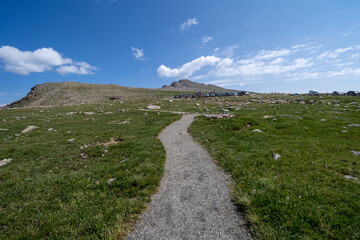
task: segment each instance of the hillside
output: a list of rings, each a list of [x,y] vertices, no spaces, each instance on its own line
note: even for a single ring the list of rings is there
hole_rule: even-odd
[[[210,84],[206,84],[194,82],[187,79],[183,79],[178,81],[173,82],[170,86],[166,85],[165,85],[161,88],[164,90],[185,91],[183,90],[190,91],[196,91],[209,92],[213,91],[218,92],[227,92],[236,91],[238,90],[231,89],[227,89]]]
[[[125,87],[113,84],[90,84],[75,82],[50,82],[52,83],[47,83],[35,85],[27,95],[21,99],[6,106],[11,108],[18,107],[27,107],[50,106],[78,105],[95,103],[107,101],[112,97],[121,97],[122,100],[147,99],[151,97],[153,98],[170,96],[175,93],[159,90],[161,89],[151,89],[139,88]]]
[[[125,87],[113,84],[91,84],[75,82],[54,82],[35,85],[27,95],[21,99],[6,106],[10,108],[19,107],[59,106],[67,106],[74,105],[89,104],[107,101],[112,97],[119,97],[123,100],[137,100],[153,98],[159,98],[170,97],[178,93],[179,91],[192,93],[197,91],[208,92],[213,91],[220,92],[231,91],[216,86],[197,83],[187,80],[181,80],[171,84],[170,86],[164,86],[158,89]]]

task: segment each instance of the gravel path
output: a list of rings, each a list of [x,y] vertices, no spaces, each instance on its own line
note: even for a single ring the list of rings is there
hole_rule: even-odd
[[[128,239],[165,239],[169,240],[182,239],[251,239],[245,226],[245,222],[237,212],[235,207],[231,201],[229,191],[227,187],[224,175],[220,172],[209,155],[200,145],[196,144],[188,133],[187,130],[196,115],[184,115],[182,119],[173,123],[163,130],[159,137],[163,143],[167,153],[166,157],[165,174],[158,192],[152,197],[152,201],[138,223],[136,230],[129,234]]]

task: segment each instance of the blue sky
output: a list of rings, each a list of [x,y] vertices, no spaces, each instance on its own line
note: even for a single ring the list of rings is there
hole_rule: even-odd
[[[0,0],[0,105],[12,102],[24,96],[35,84],[54,81],[76,81],[88,83],[113,83],[125,86],[157,88],[183,78],[204,83],[210,83],[229,88],[242,89],[261,92],[306,92],[311,89],[323,92],[360,90],[360,0],[303,0],[299,1],[277,0],[269,1],[211,0],[183,1],[167,0],[127,0]]]

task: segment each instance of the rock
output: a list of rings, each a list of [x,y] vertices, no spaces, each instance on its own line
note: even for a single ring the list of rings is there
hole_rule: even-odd
[[[94,115],[96,113],[92,112],[85,112],[82,114],[87,115]]]
[[[314,104],[314,101],[310,100],[306,103],[310,104]]]
[[[344,133],[345,133],[348,131],[346,130],[341,131]]]
[[[107,183],[110,184],[115,181],[116,178],[111,178],[107,180]]]
[[[0,128],[0,131],[8,131],[8,129]]]
[[[254,129],[254,130],[251,131],[254,132],[261,132],[259,133],[264,132],[258,129]]]
[[[274,116],[269,116],[267,115],[263,117],[263,119],[272,118]]]
[[[4,159],[0,161],[0,167],[5,165],[11,162],[13,160],[10,158],[6,159]]]
[[[119,112],[125,112],[125,110],[124,109],[120,109]]]
[[[223,109],[220,111],[225,112],[229,112],[229,109]]]
[[[49,128],[48,131],[53,131],[54,129],[53,128]]]
[[[195,103],[196,106],[200,106],[200,104],[199,103]]]
[[[76,139],[68,139],[68,142],[72,142]]]
[[[353,127],[360,127],[360,124],[348,124],[348,126]]]
[[[77,112],[69,112],[64,114],[68,115],[72,115],[76,113]]]
[[[105,112],[105,114],[109,115],[110,114],[114,114],[111,112]]]
[[[159,106],[150,104],[150,105],[147,106],[147,109],[153,110],[157,110],[162,108]]]
[[[22,134],[27,133],[34,130],[38,128],[37,126],[29,126],[26,128],[21,132]]]
[[[98,113],[104,113],[104,111],[103,110],[99,110]]]
[[[276,160],[277,160],[282,156],[279,154],[274,153],[273,155],[272,153],[272,158]]]
[[[168,102],[172,103],[174,101],[172,100],[168,100]]]
[[[293,115],[289,114],[282,114],[278,116],[287,117],[293,117]]]
[[[20,137],[20,134],[14,134],[15,137]]]
[[[87,155],[83,153],[81,153],[80,156],[82,159],[86,159],[87,157]]]
[[[326,121],[326,119],[322,119],[319,121],[324,122]]]
[[[209,140],[208,139],[204,139],[205,142],[209,142]]]
[[[343,176],[347,179],[351,179],[358,180],[358,178],[350,175],[345,175]]]
[[[360,156],[360,152],[354,150],[351,151],[354,155],[359,156]]]

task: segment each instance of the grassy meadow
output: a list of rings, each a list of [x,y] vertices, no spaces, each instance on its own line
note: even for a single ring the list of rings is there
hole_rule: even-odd
[[[195,139],[207,148],[216,161],[233,179],[232,194],[234,201],[240,209],[244,211],[255,239],[360,239],[360,157],[355,155],[351,151],[360,151],[360,128],[348,124],[360,124],[360,105],[350,102],[359,102],[359,97],[349,97],[337,98],[329,97],[327,98],[309,98],[305,101],[314,100],[315,104],[301,104],[297,103],[283,104],[261,104],[253,102],[239,107],[238,99],[228,100],[228,106],[241,108],[230,112],[237,116],[232,119],[213,119],[201,117],[192,125],[190,130]],[[276,160],[272,157],[273,153],[282,156]],[[262,131],[256,133],[255,129]]]
[[[127,110],[120,113],[121,103],[111,105],[96,105],[75,107],[37,108],[0,110],[0,128],[6,130],[0,130],[0,159],[11,158],[11,162],[0,168],[0,239],[113,239],[123,237],[150,200],[150,196],[156,191],[164,170],[165,152],[160,141],[156,137],[160,130],[181,116],[173,114]],[[21,135],[21,131],[31,124],[39,128]],[[95,112],[91,115],[85,115],[84,112]],[[125,104],[129,108],[135,108],[129,104]]]
[[[323,97],[268,95],[250,95],[252,96],[175,100],[157,97],[151,100],[131,99],[125,102],[108,101],[101,104],[46,108],[2,109],[0,115],[0,159],[11,158],[12,162],[0,167],[0,239],[122,239],[132,227],[159,185],[164,170],[165,152],[160,141],[155,137],[165,126],[182,117],[165,111],[174,111],[194,113],[230,113],[237,117],[230,119],[216,119],[200,117],[190,127],[191,135],[209,151],[219,166],[232,177],[231,191],[234,202],[245,215],[254,239],[360,239],[360,158],[350,151],[360,151],[360,128],[350,124],[360,124],[360,97]],[[149,103],[161,106],[161,110],[142,111]],[[30,124],[39,128],[27,133],[20,133]],[[273,154],[282,155],[275,160]]]

